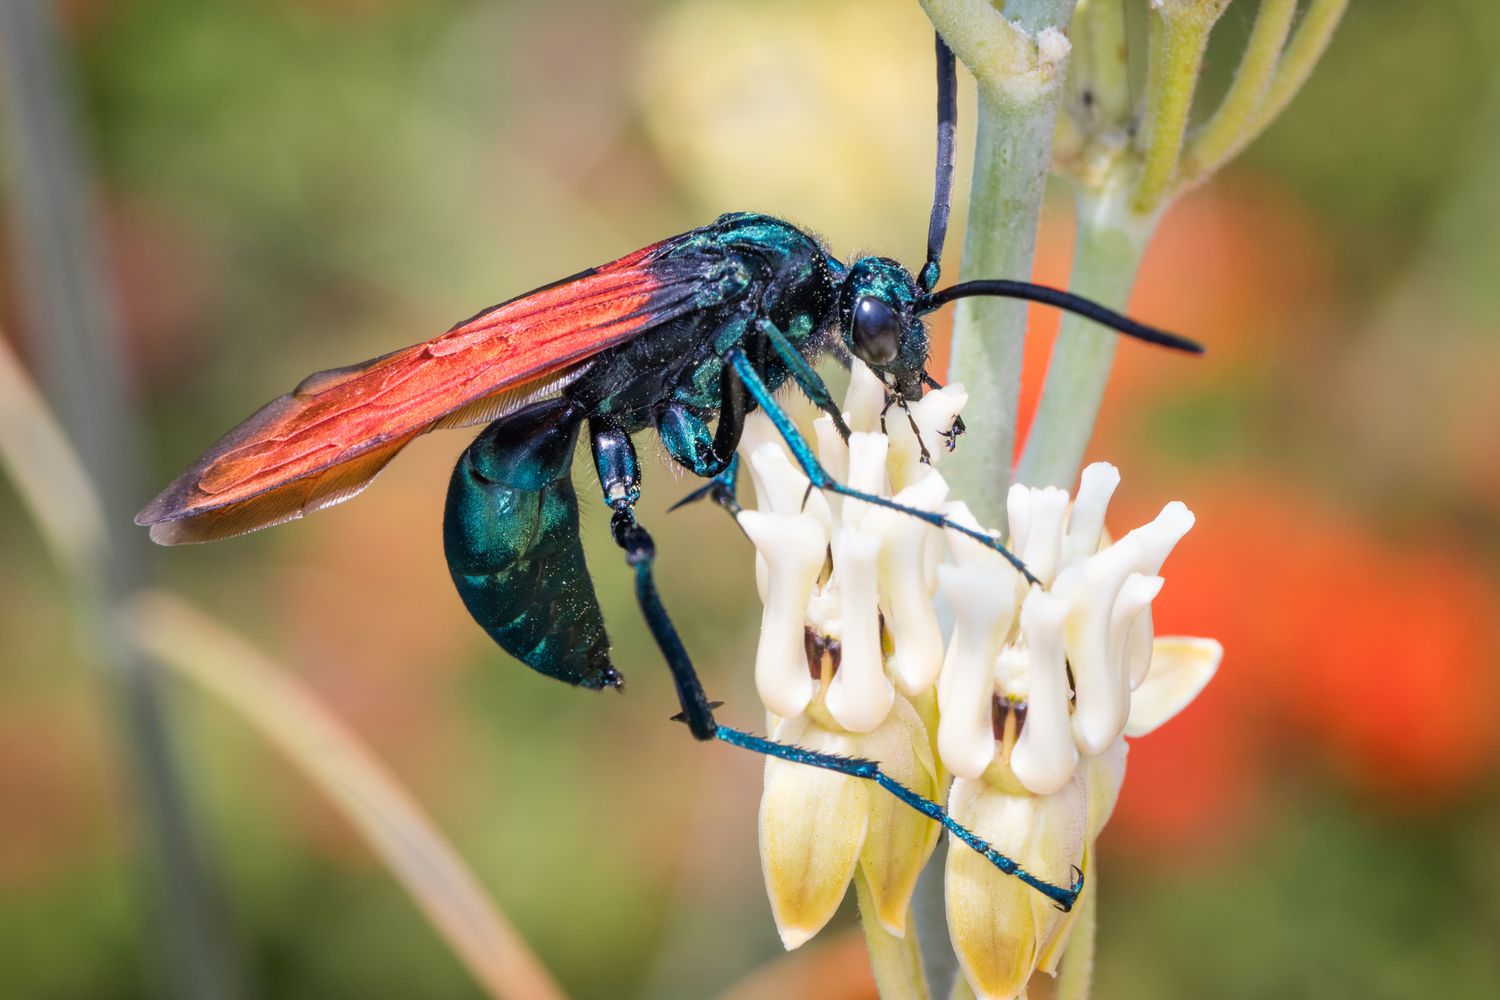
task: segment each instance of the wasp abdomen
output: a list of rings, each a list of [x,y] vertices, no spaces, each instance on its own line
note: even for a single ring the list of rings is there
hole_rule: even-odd
[[[531,405],[492,423],[461,455],[450,482],[444,521],[444,547],[452,578],[470,614],[503,649],[540,672],[588,689],[619,685],[622,679],[609,660],[607,634],[579,538],[577,498],[569,471],[585,408],[563,398]]]

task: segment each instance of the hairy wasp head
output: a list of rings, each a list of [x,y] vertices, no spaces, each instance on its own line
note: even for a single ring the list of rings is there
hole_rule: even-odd
[[[927,332],[916,307],[922,293],[914,276],[900,263],[887,258],[862,257],[851,265],[840,288],[839,308],[840,322],[845,345],[851,353],[893,383],[892,387],[903,397],[915,399],[922,395],[922,375],[929,349]]]

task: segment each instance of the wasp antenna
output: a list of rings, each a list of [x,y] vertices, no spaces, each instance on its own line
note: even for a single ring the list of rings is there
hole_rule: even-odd
[[[958,284],[926,296],[917,302],[919,313],[929,312],[959,298],[983,296],[1019,299],[1050,305],[1085,317],[1127,336],[1152,344],[1192,354],[1204,354],[1205,348],[1197,341],[1145,325],[1090,300],[1065,291],[1026,282],[1007,280],[977,280]]]
[[[955,57],[940,35],[935,35],[937,91],[937,134],[934,194],[930,217],[926,261],[918,277],[922,293],[930,293],[938,280],[941,257],[949,221],[954,163],[956,118],[957,114]]]

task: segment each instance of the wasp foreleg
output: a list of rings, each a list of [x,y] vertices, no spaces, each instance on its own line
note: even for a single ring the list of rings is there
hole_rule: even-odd
[[[779,405],[741,348],[735,346],[725,353],[725,360],[739,376],[753,400],[764,409],[813,487],[867,503],[901,512],[939,528],[958,532],[1001,554],[1031,583],[1038,582],[1022,562],[993,536],[981,531],[955,522],[937,513],[913,508],[890,499],[856,490],[837,481],[821,467],[813,451],[797,429],[794,422]]]
[[[796,349],[778,327],[768,319],[762,317],[756,320],[756,330],[768,341],[779,358],[787,367],[794,381],[809,399],[829,416],[842,439],[847,442],[851,432],[844,419],[840,409],[833,399],[826,385],[816,371]]]

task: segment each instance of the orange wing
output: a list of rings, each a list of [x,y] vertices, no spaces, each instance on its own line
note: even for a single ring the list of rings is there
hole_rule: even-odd
[[[584,359],[691,309],[702,273],[688,261],[652,261],[668,240],[492,308],[433,339],[357,365],[316,373],[230,431],[139,514],[135,523],[150,527],[152,540],[164,544],[209,541],[273,525],[337,503],[359,493],[402,447],[419,435],[440,426],[461,426],[487,421],[556,390],[582,373]]]

